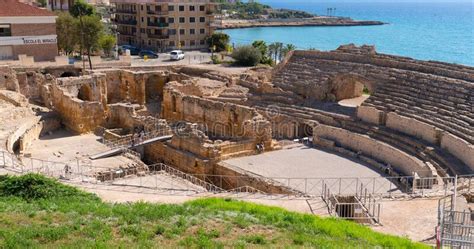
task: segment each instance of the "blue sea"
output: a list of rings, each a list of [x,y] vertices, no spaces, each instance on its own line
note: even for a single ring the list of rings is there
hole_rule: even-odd
[[[275,42],[292,43],[300,49],[315,48],[319,50],[332,50],[343,44],[354,43],[358,45],[367,44],[376,46],[378,52],[405,56],[425,60],[433,60],[474,66],[474,16],[472,0],[460,2],[453,0],[446,2],[429,2],[429,0],[422,2],[400,2],[396,0],[391,1],[363,0],[367,2],[346,2],[342,0],[336,0],[324,3],[313,0],[304,1],[262,0],[261,3],[268,4],[275,8],[285,8],[302,10],[321,15],[326,15],[328,8],[335,8],[335,15],[340,16],[350,17],[356,20],[375,20],[389,23],[388,25],[378,26],[350,27],[276,27],[223,30],[229,34],[234,45],[248,44],[255,40],[263,40],[270,43]]]

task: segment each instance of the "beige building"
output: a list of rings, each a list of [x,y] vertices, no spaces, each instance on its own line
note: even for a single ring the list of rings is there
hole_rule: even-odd
[[[215,4],[207,0],[111,0],[111,3],[115,5],[115,20],[119,32],[118,41],[120,45],[132,45],[141,48],[145,48],[157,51],[165,51],[178,48],[183,49],[200,49],[207,48],[206,39],[214,31],[210,24],[214,20]]]
[[[33,56],[36,61],[54,60],[58,53],[57,45],[56,26],[56,18],[55,13],[23,3],[21,3],[16,0],[0,0],[0,60],[14,60],[18,59],[18,55],[25,54],[23,55]]]

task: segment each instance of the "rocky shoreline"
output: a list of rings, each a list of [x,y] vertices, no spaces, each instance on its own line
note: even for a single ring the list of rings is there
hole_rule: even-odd
[[[359,21],[348,18],[338,17],[315,17],[313,18],[287,19],[259,19],[255,20],[233,19],[226,19],[215,22],[214,28],[219,29],[237,29],[242,28],[265,27],[282,27],[289,26],[287,27],[308,26],[364,26],[383,25],[388,24],[380,21]]]

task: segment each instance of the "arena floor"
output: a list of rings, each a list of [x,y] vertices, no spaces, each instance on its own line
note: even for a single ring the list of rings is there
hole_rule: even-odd
[[[360,184],[371,191],[383,193],[398,191],[395,186],[389,179],[385,179],[383,174],[377,171],[360,161],[346,158],[336,154],[313,148],[304,146],[299,147],[269,152],[258,155],[231,159],[224,161],[223,166],[236,168],[278,181],[295,189],[311,194],[319,194],[322,190],[322,186],[325,182],[334,194],[354,194],[357,188],[360,188]]]

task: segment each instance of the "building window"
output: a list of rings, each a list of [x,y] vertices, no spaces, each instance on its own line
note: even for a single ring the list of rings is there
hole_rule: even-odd
[[[200,45],[205,45],[205,40],[200,40]]]
[[[147,11],[150,11],[150,6],[148,4],[146,7]]]
[[[203,23],[205,22],[205,17],[200,17],[200,22]]]
[[[180,41],[181,47],[184,47],[185,45],[185,41]]]
[[[174,47],[175,46],[175,42],[173,41],[169,41],[169,46]]]
[[[185,35],[185,29],[180,29],[179,31],[180,35]]]
[[[168,11],[174,11],[174,5],[169,5],[168,7]]]
[[[148,40],[148,46],[151,46],[151,40]]]
[[[191,6],[193,5],[189,6],[189,11],[195,11],[195,6]]]
[[[173,17],[169,17],[171,18],[168,18],[168,23],[174,23],[175,19]]]
[[[170,29],[169,32],[170,35],[176,35],[176,29]]]
[[[193,35],[195,34],[195,29],[190,29],[190,34]]]
[[[200,7],[199,5],[200,11],[205,11],[205,7],[206,6],[202,5]]]
[[[161,5],[157,5],[159,6],[155,6],[155,11],[160,12],[162,11],[162,9]]]
[[[200,29],[200,34],[205,34],[205,29]]]
[[[190,17],[189,21],[191,22],[189,23],[195,23],[195,17]]]
[[[185,6],[180,5],[179,8],[180,13],[181,12],[185,11]]]
[[[11,28],[9,24],[5,24],[7,25],[0,25],[0,37],[3,36],[11,36]]]
[[[190,42],[190,46],[195,46],[196,45],[194,40],[191,40]]]
[[[179,22],[181,23],[185,23],[185,17],[179,17]]]
[[[143,12],[143,5],[141,5],[141,9]]]
[[[144,23],[144,17],[141,17],[141,22]]]

